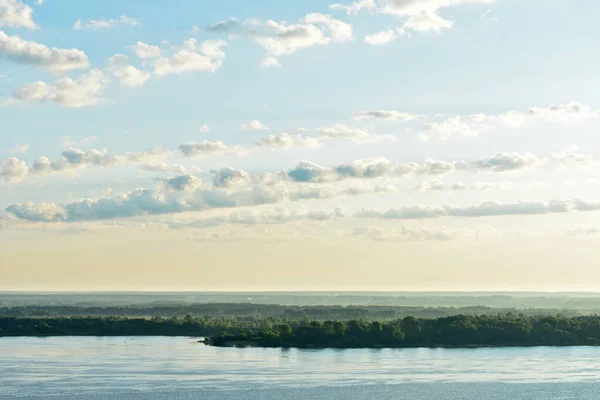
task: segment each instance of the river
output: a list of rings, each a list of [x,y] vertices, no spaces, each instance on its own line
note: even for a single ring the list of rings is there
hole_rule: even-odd
[[[344,400],[349,399],[401,399],[420,400],[443,399],[598,399],[600,391],[600,347],[578,347],[490,348],[468,349],[325,349],[321,350],[238,348],[217,348],[203,345],[193,338],[175,337],[52,337],[48,338],[0,338],[0,399],[145,400],[225,399],[241,400],[308,399]]]

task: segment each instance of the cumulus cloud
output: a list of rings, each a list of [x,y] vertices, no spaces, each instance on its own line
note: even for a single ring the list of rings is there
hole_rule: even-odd
[[[262,121],[256,120],[252,120],[247,123],[240,125],[240,129],[247,130],[267,130],[270,128],[261,122]]]
[[[246,210],[234,212],[224,215],[202,218],[196,218],[183,221],[176,220],[169,222],[169,229],[208,228],[225,225],[243,225],[248,226],[282,224],[289,223],[295,221],[323,222],[345,217],[345,213],[341,208],[337,208],[332,211],[324,210],[300,210],[292,211],[283,207],[277,207],[271,210],[265,211]]]
[[[260,148],[277,149],[308,148],[318,147],[321,143],[317,139],[297,134],[282,133],[278,135],[270,135],[260,138],[255,144],[255,146]]]
[[[17,35],[11,36],[0,30],[0,57],[14,60],[20,63],[44,67],[52,71],[63,72],[75,69],[84,69],[89,67],[89,61],[87,56],[82,50],[74,49],[66,49],[50,48],[44,45],[34,42],[22,39]]]
[[[440,16],[438,12],[440,9],[463,4],[487,4],[495,2],[495,0],[385,0],[359,0],[349,4],[336,4],[330,5],[331,9],[344,11],[349,15],[356,14],[364,10],[373,13],[379,13],[394,16],[401,20],[402,25],[397,28],[400,30],[410,30],[418,32],[438,32],[443,29],[449,29],[454,25],[454,21],[448,20]]]
[[[204,124],[199,128],[199,132],[202,133],[209,133],[211,129],[209,125],[208,124]]]
[[[473,137],[478,135],[482,132],[500,126],[515,128],[522,126],[528,123],[559,123],[568,124],[580,122],[600,117],[600,111],[595,111],[589,106],[576,102],[570,102],[564,105],[553,105],[546,107],[532,107],[525,110],[494,114],[485,114],[481,113],[463,116],[453,116],[444,120],[432,122],[425,125],[420,135],[421,140],[429,140],[435,137],[447,139],[457,136]]]
[[[371,45],[384,45],[394,41],[398,37],[403,35],[403,31],[399,29],[393,30],[392,28],[387,30],[382,31],[369,35],[365,35],[364,42]]]
[[[193,175],[186,174],[163,180],[163,184],[164,190],[169,191],[175,191],[179,192],[188,191],[193,191],[202,186],[203,186],[203,181]]]
[[[435,136],[445,140],[455,136],[473,137],[478,136],[482,129],[481,122],[483,121],[477,116],[468,116],[466,117],[456,116],[440,122],[427,123],[424,127],[423,132],[421,132],[420,137],[423,140],[430,140]]]
[[[98,69],[94,69],[89,72],[80,76],[77,80],[67,77],[61,79],[51,84],[41,81],[30,83],[17,90],[13,95],[13,99],[20,102],[41,102],[52,101],[67,107],[74,108],[78,108],[96,105],[104,101],[100,95],[110,81],[102,71]]]
[[[388,120],[411,121],[419,118],[419,116],[413,114],[405,113],[394,110],[366,110],[364,111],[356,112],[352,115],[352,119],[357,120],[374,120],[372,119]]]
[[[130,46],[130,49],[134,51],[139,58],[144,60],[148,59],[152,59],[161,57],[162,51],[158,46],[150,45],[140,41],[137,41],[136,45]]]
[[[509,181],[491,182],[484,182],[464,183],[460,182],[449,185],[438,179],[427,181],[421,181],[415,188],[416,190],[423,191],[452,191],[473,190],[477,191],[492,190],[511,190],[515,185],[514,183]]]
[[[519,170],[527,168],[531,168],[539,166],[544,161],[531,153],[520,154],[518,153],[498,153],[494,156],[489,158],[483,158],[477,159],[474,163],[475,168],[482,170],[504,171]]]
[[[159,147],[151,150],[136,152],[130,152],[119,155],[109,153],[106,149],[102,150],[91,149],[85,152],[79,149],[72,148],[64,150],[59,158],[52,162],[48,157],[42,156],[37,158],[29,166],[25,161],[13,157],[5,161],[0,168],[0,176],[9,181],[19,181],[30,175],[42,175],[79,169],[91,166],[106,166],[135,164],[144,162],[170,153]]]
[[[213,183],[215,187],[235,187],[244,186],[253,182],[254,180],[247,172],[239,169],[227,167],[221,169],[217,171],[212,171],[213,177]]]
[[[173,74],[180,74],[197,71],[202,71],[213,72],[220,68],[225,57],[225,52],[221,49],[228,43],[222,40],[208,40],[198,44],[196,39],[192,38],[184,41],[184,48],[171,56],[158,58],[154,63],[154,72],[158,77]]]
[[[322,140],[333,139],[343,139],[352,140],[358,143],[365,143],[376,142],[384,140],[395,140],[395,137],[391,135],[379,135],[364,129],[349,126],[345,124],[337,124],[330,127],[322,128],[317,129],[318,138]]]
[[[80,19],[75,22],[73,29],[77,30],[84,29],[97,30],[108,29],[112,29],[116,28],[120,26],[137,26],[142,23],[137,19],[122,15],[118,19],[110,18],[112,19],[101,18],[94,20],[89,20],[84,23]]]
[[[238,190],[203,188],[186,190],[188,186],[186,179],[182,178],[183,184],[176,177],[170,190],[139,189],[108,198],[86,199],[63,204],[49,203],[32,203],[14,204],[6,208],[6,212],[16,219],[34,222],[66,222],[102,220],[149,215],[162,215],[221,208],[229,208],[280,203],[286,201],[295,201],[360,195],[388,190],[386,187],[365,188],[318,188],[314,187],[290,189],[286,187],[257,185]]]
[[[445,227],[429,228],[402,226],[400,229],[392,228],[391,229],[379,227],[365,226],[367,227],[358,227],[353,230],[353,235],[366,237],[373,240],[378,241],[448,241],[456,239],[459,233]]]
[[[14,148],[9,150],[9,153],[16,154],[24,154],[28,152],[29,148],[29,144],[23,144],[25,145],[18,146]]]
[[[189,142],[179,146],[179,150],[187,157],[194,157],[215,155],[230,154],[235,153],[237,148],[230,146],[226,145],[221,141],[211,141],[205,140],[201,142]]]
[[[512,203],[503,203],[492,201],[485,202],[474,206],[462,207],[447,205],[438,206],[422,205],[404,206],[399,208],[386,210],[364,209],[355,214],[356,217],[363,218],[394,219],[428,219],[444,217],[464,217],[468,218],[500,216],[519,215],[539,215],[559,213],[596,211],[600,209],[600,202],[591,202],[579,199],[567,200],[563,200],[557,199],[546,202],[540,201],[523,201]]]
[[[13,28],[21,28],[36,29],[37,27],[33,20],[33,11],[31,7],[19,0],[0,0],[0,26],[7,26]]]
[[[152,172],[158,172],[171,173],[183,175],[187,173],[187,169],[185,166],[178,164],[171,164],[162,163],[158,164],[144,164],[139,166],[138,168],[143,171]]]
[[[28,167],[26,162],[14,157],[12,157],[4,161],[4,162],[0,168],[0,176],[8,181],[20,181],[23,177],[27,175],[28,171]]]
[[[333,42],[345,42],[353,39],[353,29],[351,25],[327,15],[318,13],[309,13],[296,24],[290,24],[269,20],[264,21],[253,19],[242,22],[232,19],[218,23],[209,27],[210,31],[228,34],[232,36],[242,35],[253,39],[265,49],[266,55],[262,63],[263,67],[281,67],[278,57],[294,53],[298,50],[318,45],[323,45]]]
[[[129,87],[137,87],[143,85],[151,78],[151,74],[148,72],[140,70],[128,63],[129,61],[127,56],[120,54],[114,54],[108,61],[108,69],[120,82],[122,84]]]

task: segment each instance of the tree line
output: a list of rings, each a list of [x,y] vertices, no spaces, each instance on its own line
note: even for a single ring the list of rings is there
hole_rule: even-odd
[[[395,347],[476,346],[600,345],[600,316],[529,316],[522,314],[509,314],[471,316],[464,315],[427,319],[410,316],[405,318],[382,321],[350,320],[311,321],[306,319],[293,320],[274,318],[234,317],[215,318],[186,316],[182,318],[70,317],[42,318],[0,317],[0,336],[150,336],[154,335],[208,337],[207,343],[217,346],[243,345],[277,347]]]

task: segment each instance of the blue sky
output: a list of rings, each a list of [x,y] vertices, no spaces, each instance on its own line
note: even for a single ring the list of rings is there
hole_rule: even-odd
[[[287,237],[291,247],[299,237],[331,241],[333,248],[355,247],[357,241],[380,257],[382,243],[392,246],[397,257],[411,244],[442,252],[474,251],[473,246],[500,242],[498,253],[521,250],[520,236],[546,247],[567,237],[576,246],[593,246],[597,232],[595,202],[600,200],[600,186],[596,176],[600,145],[597,134],[600,126],[600,54],[596,49],[600,34],[598,1],[536,0],[365,0],[333,6],[331,1],[119,1],[0,0],[0,210],[0,238],[4,243],[5,264],[19,262],[26,272],[0,267],[1,289],[45,287],[29,278],[37,269],[35,258],[22,259],[22,252],[47,232],[57,232],[38,252],[60,270],[57,254],[66,251],[64,240],[76,230],[83,247],[97,241],[100,250],[122,257],[125,251],[110,241],[111,236],[163,239],[165,248],[176,242],[183,249],[214,246],[215,238],[264,257],[251,241]],[[363,217],[359,209],[399,209],[414,206],[427,215],[430,205],[444,209],[422,223],[411,218]],[[310,261],[320,271],[337,254],[328,247],[318,250]],[[559,266],[540,287],[556,289],[561,279]],[[413,281],[421,288],[445,289],[417,273]],[[239,288],[218,274],[210,277],[219,289]],[[134,48],[141,41],[157,53],[144,59]],[[159,288],[161,274],[150,275],[143,288]],[[48,58],[51,50],[76,57],[69,62]],[[437,270],[431,261],[419,259],[415,268]],[[136,189],[147,189],[154,197],[150,200],[136,197]],[[282,206],[294,215],[284,218],[271,214]],[[477,261],[468,261],[461,273],[472,275]],[[301,289],[321,281],[317,272]],[[372,35],[379,33],[386,43],[373,44]],[[184,282],[173,282],[167,289],[184,288]],[[229,213],[244,213],[243,223]],[[194,262],[184,259],[182,268],[191,268]],[[252,288],[269,287],[259,279]],[[325,210],[329,213],[316,219],[314,212]],[[144,251],[135,247],[127,259]],[[368,287],[384,288],[385,280]],[[502,289],[515,287],[508,279]],[[68,289],[82,284],[73,279]],[[563,201],[560,215],[555,201]],[[214,220],[189,223],[202,217]],[[217,27],[230,20],[227,30]]]

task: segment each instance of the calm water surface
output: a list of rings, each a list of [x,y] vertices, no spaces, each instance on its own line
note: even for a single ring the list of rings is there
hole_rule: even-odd
[[[244,349],[207,347],[191,338],[143,337],[63,337],[59,338],[0,338],[0,399],[45,399],[120,400],[157,399],[172,400],[207,399],[271,400],[276,399],[405,399],[418,400],[441,399],[600,399],[600,347],[463,349],[297,350],[248,348]]]

